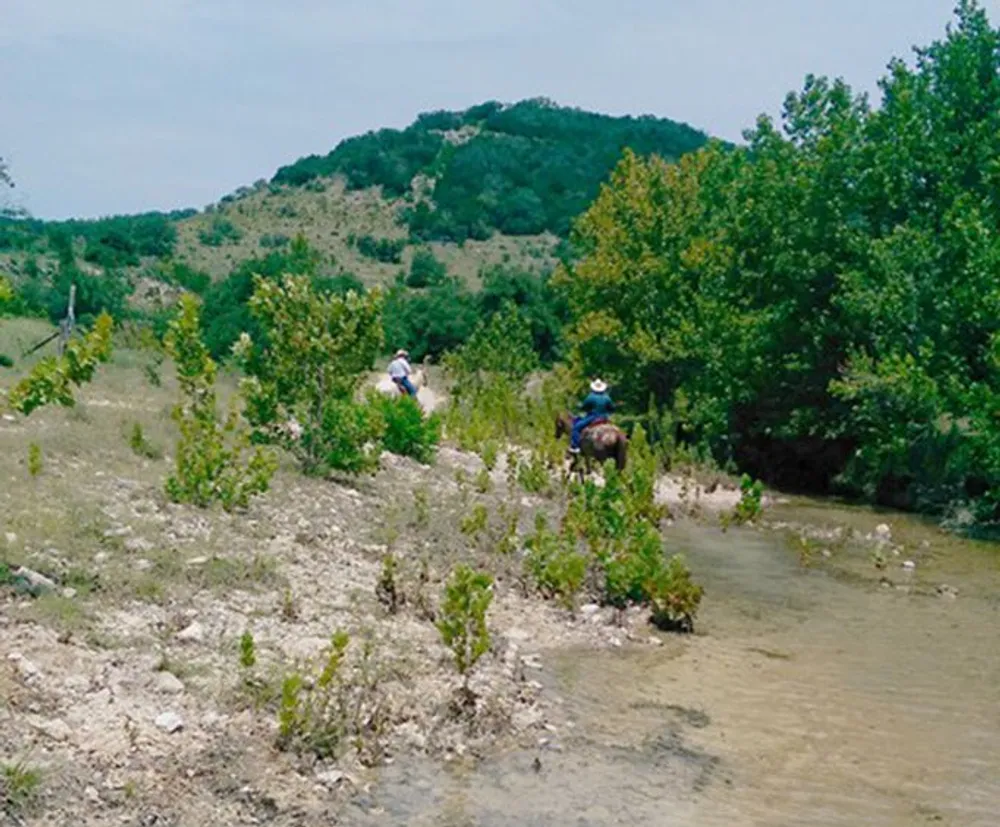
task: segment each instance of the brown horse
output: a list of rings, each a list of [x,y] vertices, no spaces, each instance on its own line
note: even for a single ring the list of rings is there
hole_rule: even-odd
[[[601,464],[610,459],[614,459],[618,470],[623,471],[626,465],[628,438],[626,434],[613,424],[605,422],[588,427],[582,434],[580,443],[581,453],[574,455],[573,469],[578,471],[582,482],[586,473],[592,473],[592,461],[596,460]],[[556,417],[555,434],[557,439],[571,433],[573,422],[572,415],[563,412]],[[585,468],[580,465],[579,460],[582,455]]]

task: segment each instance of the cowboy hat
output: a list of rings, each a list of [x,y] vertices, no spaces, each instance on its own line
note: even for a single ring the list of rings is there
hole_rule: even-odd
[[[404,349],[399,349],[395,354],[395,358],[403,357],[407,357],[409,356],[408,352]]]
[[[595,379],[590,386],[591,390],[596,393],[604,393],[607,389],[607,384],[600,379]]]

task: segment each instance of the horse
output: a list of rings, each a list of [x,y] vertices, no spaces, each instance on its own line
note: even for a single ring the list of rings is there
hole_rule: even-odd
[[[398,385],[388,377],[385,377],[377,383],[376,387],[378,391],[386,395],[393,396],[406,395],[405,389],[400,385]],[[429,386],[425,360],[424,364],[417,368],[411,373],[409,378],[415,390],[419,393],[420,389]]]
[[[587,427],[581,436],[581,453],[574,456],[573,468],[577,470],[582,482],[586,474],[592,473],[592,461],[596,459],[601,464],[610,459],[614,459],[618,470],[623,471],[626,465],[628,437],[622,430],[609,422],[603,422]],[[558,439],[565,435],[571,434],[573,423],[573,417],[566,412],[556,416],[555,437]],[[580,466],[578,459],[583,456],[585,468]]]

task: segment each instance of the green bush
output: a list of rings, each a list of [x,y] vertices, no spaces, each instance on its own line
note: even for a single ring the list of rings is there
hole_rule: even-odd
[[[405,239],[374,238],[368,234],[355,238],[354,243],[359,253],[368,258],[384,263],[397,264],[401,262],[402,253],[407,243]]]
[[[651,575],[644,588],[652,608],[652,621],[660,628],[666,631],[692,631],[694,619],[704,593],[703,588],[692,582],[690,573],[682,556],[674,555],[664,567],[660,567]]]
[[[332,399],[323,404],[321,420],[305,424],[298,444],[304,472],[314,475],[335,471],[357,474],[375,471],[378,466],[381,440],[384,426],[378,411],[369,406],[346,399]]]
[[[70,341],[62,357],[48,357],[38,362],[29,374],[12,389],[8,397],[9,406],[27,416],[37,409],[49,404],[58,404],[65,407],[72,407],[76,404],[72,386],[80,386],[92,380],[98,365],[108,361],[111,357],[113,321],[109,315],[103,313],[96,321],[93,328],[83,338]]]
[[[230,220],[216,216],[207,228],[200,230],[198,234],[199,241],[205,246],[216,247],[238,243],[242,238],[243,234]]]
[[[416,289],[425,288],[443,282],[447,276],[447,268],[443,262],[439,261],[430,248],[420,248],[414,252],[406,279],[406,286]]]
[[[277,468],[277,460],[270,452],[257,447],[246,462],[243,456],[250,444],[250,435],[234,406],[223,421],[219,421],[214,387],[216,367],[201,339],[198,303],[194,296],[187,294],[181,298],[179,314],[171,323],[165,346],[175,362],[182,398],[171,414],[180,431],[180,439],[175,451],[175,472],[168,477],[165,487],[168,495],[174,502],[189,503],[205,508],[218,500],[226,510],[246,507],[252,497],[268,490],[271,477]]]
[[[435,414],[425,417],[419,402],[408,396],[387,396],[380,393],[371,393],[369,397],[369,404],[374,405],[380,414],[383,423],[382,442],[384,449],[396,455],[410,457],[424,464],[433,462],[441,435],[441,418]]]
[[[259,441],[280,443],[297,458],[306,473],[320,474],[330,470],[357,472],[373,469],[378,463],[378,442],[384,429],[377,408],[353,401],[382,344],[381,297],[377,292],[361,295],[351,292],[344,296],[318,293],[307,276],[287,276],[279,283],[257,276],[249,308],[261,331],[257,340],[244,333],[233,352],[248,374],[240,385],[247,400],[247,416]]]
[[[759,480],[754,482],[749,475],[743,474],[740,485],[741,497],[734,510],[733,519],[738,523],[745,523],[752,522],[761,516],[762,510],[762,503],[763,487]]]
[[[526,571],[536,587],[545,597],[557,597],[569,608],[573,608],[577,596],[585,585],[588,569],[588,558],[577,550],[574,538],[563,533],[555,533],[548,529],[544,515],[539,513],[534,534],[527,539],[524,560]]]
[[[436,624],[443,643],[451,649],[455,664],[467,692],[470,672],[479,660],[490,648],[491,640],[486,621],[486,614],[493,598],[493,577],[487,573],[475,571],[464,565],[459,565],[453,571],[446,585],[440,618]]]

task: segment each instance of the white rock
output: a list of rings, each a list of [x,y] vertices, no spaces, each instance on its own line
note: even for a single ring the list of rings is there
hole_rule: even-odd
[[[100,795],[96,788],[91,786],[87,786],[84,791],[84,797],[91,803],[95,804],[100,803]]]
[[[179,715],[173,712],[164,712],[157,716],[154,722],[158,728],[169,734],[175,733],[183,729],[184,724]]]
[[[874,533],[876,539],[886,542],[891,541],[891,529],[887,524],[883,523],[876,526]]]
[[[183,642],[188,642],[199,643],[203,641],[205,636],[205,632],[203,626],[197,622],[194,622],[176,634],[176,640]]]
[[[3,420],[7,422],[16,422],[16,418],[14,415],[8,414],[3,414]]]
[[[195,567],[205,565],[209,560],[209,558],[204,556],[199,556],[191,558],[186,561],[186,565],[191,567]]]
[[[160,671],[156,676],[154,683],[156,691],[165,694],[179,694],[183,692],[185,687],[182,681],[170,672],[166,671]]]
[[[14,571],[14,575],[22,577],[29,582],[32,586],[53,590],[56,588],[55,582],[43,575],[30,569],[24,567],[20,567]]]
[[[63,680],[62,684],[65,689],[71,692],[84,692],[88,690],[90,686],[90,680],[87,676],[80,674],[73,674],[68,676]]]
[[[910,571],[915,570],[916,566],[915,562],[911,560],[906,560],[902,565],[903,569]]]
[[[16,534],[12,532],[5,532],[5,539],[7,544],[12,545],[16,543],[18,538]]]
[[[69,740],[72,735],[72,731],[68,724],[61,719],[55,719],[46,721],[39,726],[40,731],[53,740],[61,742]]]
[[[345,777],[345,773],[337,769],[333,769],[321,772],[315,774],[318,782],[329,788],[336,787]]]
[[[149,559],[141,558],[135,562],[135,568],[140,571],[147,571],[153,568],[153,564]]]
[[[143,554],[151,552],[154,548],[154,544],[142,537],[130,537],[125,542],[125,549],[131,553]]]
[[[601,608],[598,604],[590,603],[591,604],[586,604],[580,607],[580,613],[582,617],[587,618],[595,616],[600,612]]]
[[[109,554],[106,552],[98,552],[94,557],[94,562],[99,565],[107,562],[109,558]]]
[[[228,716],[220,714],[216,712],[208,712],[200,719],[201,726],[206,729],[211,729],[224,723],[228,720]]]
[[[62,596],[67,599],[74,599],[77,595],[77,591],[70,587],[66,587],[61,592]]]
[[[27,659],[19,652],[13,652],[8,655],[8,660],[12,662],[19,673],[25,680],[31,680],[39,675],[40,671],[34,663]]]

